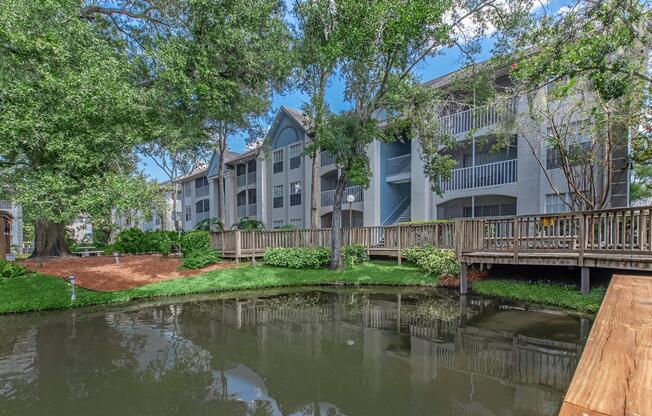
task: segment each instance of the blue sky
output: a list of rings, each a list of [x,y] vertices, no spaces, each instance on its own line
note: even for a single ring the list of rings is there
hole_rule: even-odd
[[[423,82],[459,69],[462,64],[462,58],[458,48],[451,48],[442,51],[436,56],[427,58],[417,69],[415,73]],[[296,89],[273,97],[270,113],[272,119],[282,104],[292,108],[301,109],[307,97]],[[343,100],[343,83],[341,79],[335,78],[327,90],[327,99],[331,110],[336,112],[345,108]],[[147,175],[159,181],[167,180],[165,175],[151,160],[143,159],[140,164],[141,168]],[[542,0],[548,13],[557,11],[562,6],[566,4],[565,0]],[[245,137],[232,137],[229,144],[232,151],[240,152],[245,150]],[[476,58],[481,61],[490,57],[492,42],[490,38],[482,43],[482,51]],[[289,5],[291,0],[285,0]]]

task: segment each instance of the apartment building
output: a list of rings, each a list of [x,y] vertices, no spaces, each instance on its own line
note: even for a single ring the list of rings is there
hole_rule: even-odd
[[[160,183],[163,189],[164,207],[163,209],[156,207],[152,209],[151,217],[145,217],[142,212],[136,211],[127,211],[116,213],[114,222],[119,230],[132,227],[137,227],[144,231],[159,230],[175,230],[175,221],[180,222],[182,218],[182,194],[181,187],[176,184],[172,185],[170,181]],[[174,209],[175,204],[173,199],[176,195],[177,200],[176,203],[176,214]]]
[[[568,185],[553,152],[542,140],[536,156],[531,146],[518,131],[501,132],[502,142],[508,136],[507,145],[495,150],[498,129],[509,118],[528,112],[526,97],[520,97],[499,104],[461,105],[444,108],[439,121],[440,128],[456,138],[458,145],[448,153],[457,163],[448,179],[439,179],[440,194],[433,192],[433,181],[425,175],[418,140],[389,143],[375,141],[367,146],[366,151],[370,159],[370,182],[367,189],[352,184],[345,192],[345,200],[350,195],[353,203],[342,202],[342,226],[363,226],[389,225],[407,221],[522,214],[553,213],[569,210],[563,199],[569,198]],[[205,218],[219,218],[218,173],[219,163],[225,163],[225,226],[230,227],[245,217],[260,220],[269,228],[279,228],[289,224],[298,228],[310,227],[310,201],[312,181],[312,158],[304,152],[310,144],[309,121],[301,111],[282,106],[275,117],[263,145],[240,154],[227,151],[223,159],[216,153],[207,167],[196,171],[178,181],[183,186],[183,229],[190,229]],[[322,152],[319,156],[319,218],[321,227],[331,227],[336,180],[339,171],[332,156]],[[626,163],[627,142],[625,137],[612,152],[615,170],[612,174],[609,207],[622,207],[628,204],[629,176]],[[427,86],[446,90],[461,72],[457,71],[427,82]],[[495,84],[506,87],[510,84],[508,69],[496,71]],[[528,136],[543,134],[548,127],[544,124],[533,127]]]
[[[23,216],[21,206],[10,201],[1,200],[0,203],[0,210],[6,211],[12,216],[11,229],[11,235],[10,248],[16,250],[21,253],[26,252],[27,248],[24,243]]]

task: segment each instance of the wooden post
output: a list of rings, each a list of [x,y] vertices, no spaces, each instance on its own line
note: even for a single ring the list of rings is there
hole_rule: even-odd
[[[402,261],[401,254],[401,227],[402,226],[398,225],[397,234],[398,238],[397,245],[398,249],[397,253],[398,261],[398,265],[401,265]]]
[[[251,232],[252,240],[252,250],[251,263],[252,267],[255,267],[256,265],[256,232],[254,231]]]
[[[366,228],[366,232],[367,236],[366,241],[367,239],[367,257],[371,256],[370,255],[371,239],[371,228]]]
[[[241,251],[241,230],[236,230],[235,233],[235,251],[236,263],[240,263]]]
[[[461,263],[460,278],[460,294],[465,296],[468,292],[468,264],[464,263]]]
[[[518,217],[514,217],[513,224],[513,250],[514,264],[517,265],[518,263],[518,258],[520,239],[520,229],[519,224]]]
[[[587,267],[582,267],[581,270],[581,294],[586,295],[590,293],[590,269]]]
[[[578,259],[578,266],[583,268],[584,264],[584,254],[586,242],[586,218],[585,214],[581,214],[579,218],[580,223],[579,224],[579,239],[578,243],[579,245],[578,250],[579,248]]]

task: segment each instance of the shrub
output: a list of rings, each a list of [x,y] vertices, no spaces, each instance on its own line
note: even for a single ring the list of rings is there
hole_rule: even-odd
[[[328,264],[330,257],[330,249],[323,247],[317,247],[313,248],[275,248],[267,249],[264,255],[264,262],[269,265],[299,269],[309,268],[312,269],[318,269]]]
[[[362,245],[356,244],[358,245],[349,245],[344,247],[343,252],[343,262],[348,266],[354,266],[358,264],[362,263],[368,260],[366,248]]]
[[[296,226],[293,224],[286,224],[282,226],[277,229],[286,230],[292,230],[296,229]]]
[[[0,277],[5,278],[14,278],[23,276],[27,274],[26,269],[4,259],[0,259]]]
[[[277,248],[267,249],[264,255],[264,262],[269,265],[299,269],[318,269],[329,265],[331,253],[330,248],[324,247],[316,247],[314,248]],[[361,263],[367,260],[367,255],[365,247],[361,245],[352,245],[343,247],[343,263],[350,267]]]
[[[145,239],[144,232],[138,228],[129,228],[121,231],[116,238],[115,249],[122,253],[141,253],[147,251],[144,247],[145,245]]]
[[[194,229],[200,231],[208,231],[223,232],[224,228],[223,224],[216,218],[210,218],[201,221],[196,224]]]
[[[204,252],[208,251],[212,249],[211,244],[211,236],[209,232],[205,231],[192,231],[182,235],[180,243],[181,247],[181,251],[185,256],[193,252],[197,251]]]
[[[216,263],[220,261],[220,257],[218,252],[209,248],[208,250],[197,250],[189,253],[183,257],[183,267],[189,269],[196,269],[204,267],[208,265]]]
[[[411,248],[402,250],[402,253],[408,262],[414,263],[429,274],[434,274],[438,276],[445,275],[459,275],[460,269],[460,265],[453,250],[441,249],[431,246]]]
[[[244,217],[236,224],[236,228],[240,230],[250,231],[252,230],[265,229],[265,224],[260,221],[255,219],[247,218],[249,217]]]

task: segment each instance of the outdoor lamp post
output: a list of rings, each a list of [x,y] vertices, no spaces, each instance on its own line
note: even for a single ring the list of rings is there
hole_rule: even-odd
[[[75,275],[71,275],[68,277],[68,281],[70,282],[72,289],[71,297],[71,301],[74,302],[76,299],[75,287],[76,281],[76,277]]]
[[[347,197],[347,201],[349,204],[349,228],[352,228],[352,204],[355,200],[355,196],[351,194],[350,193]]]

